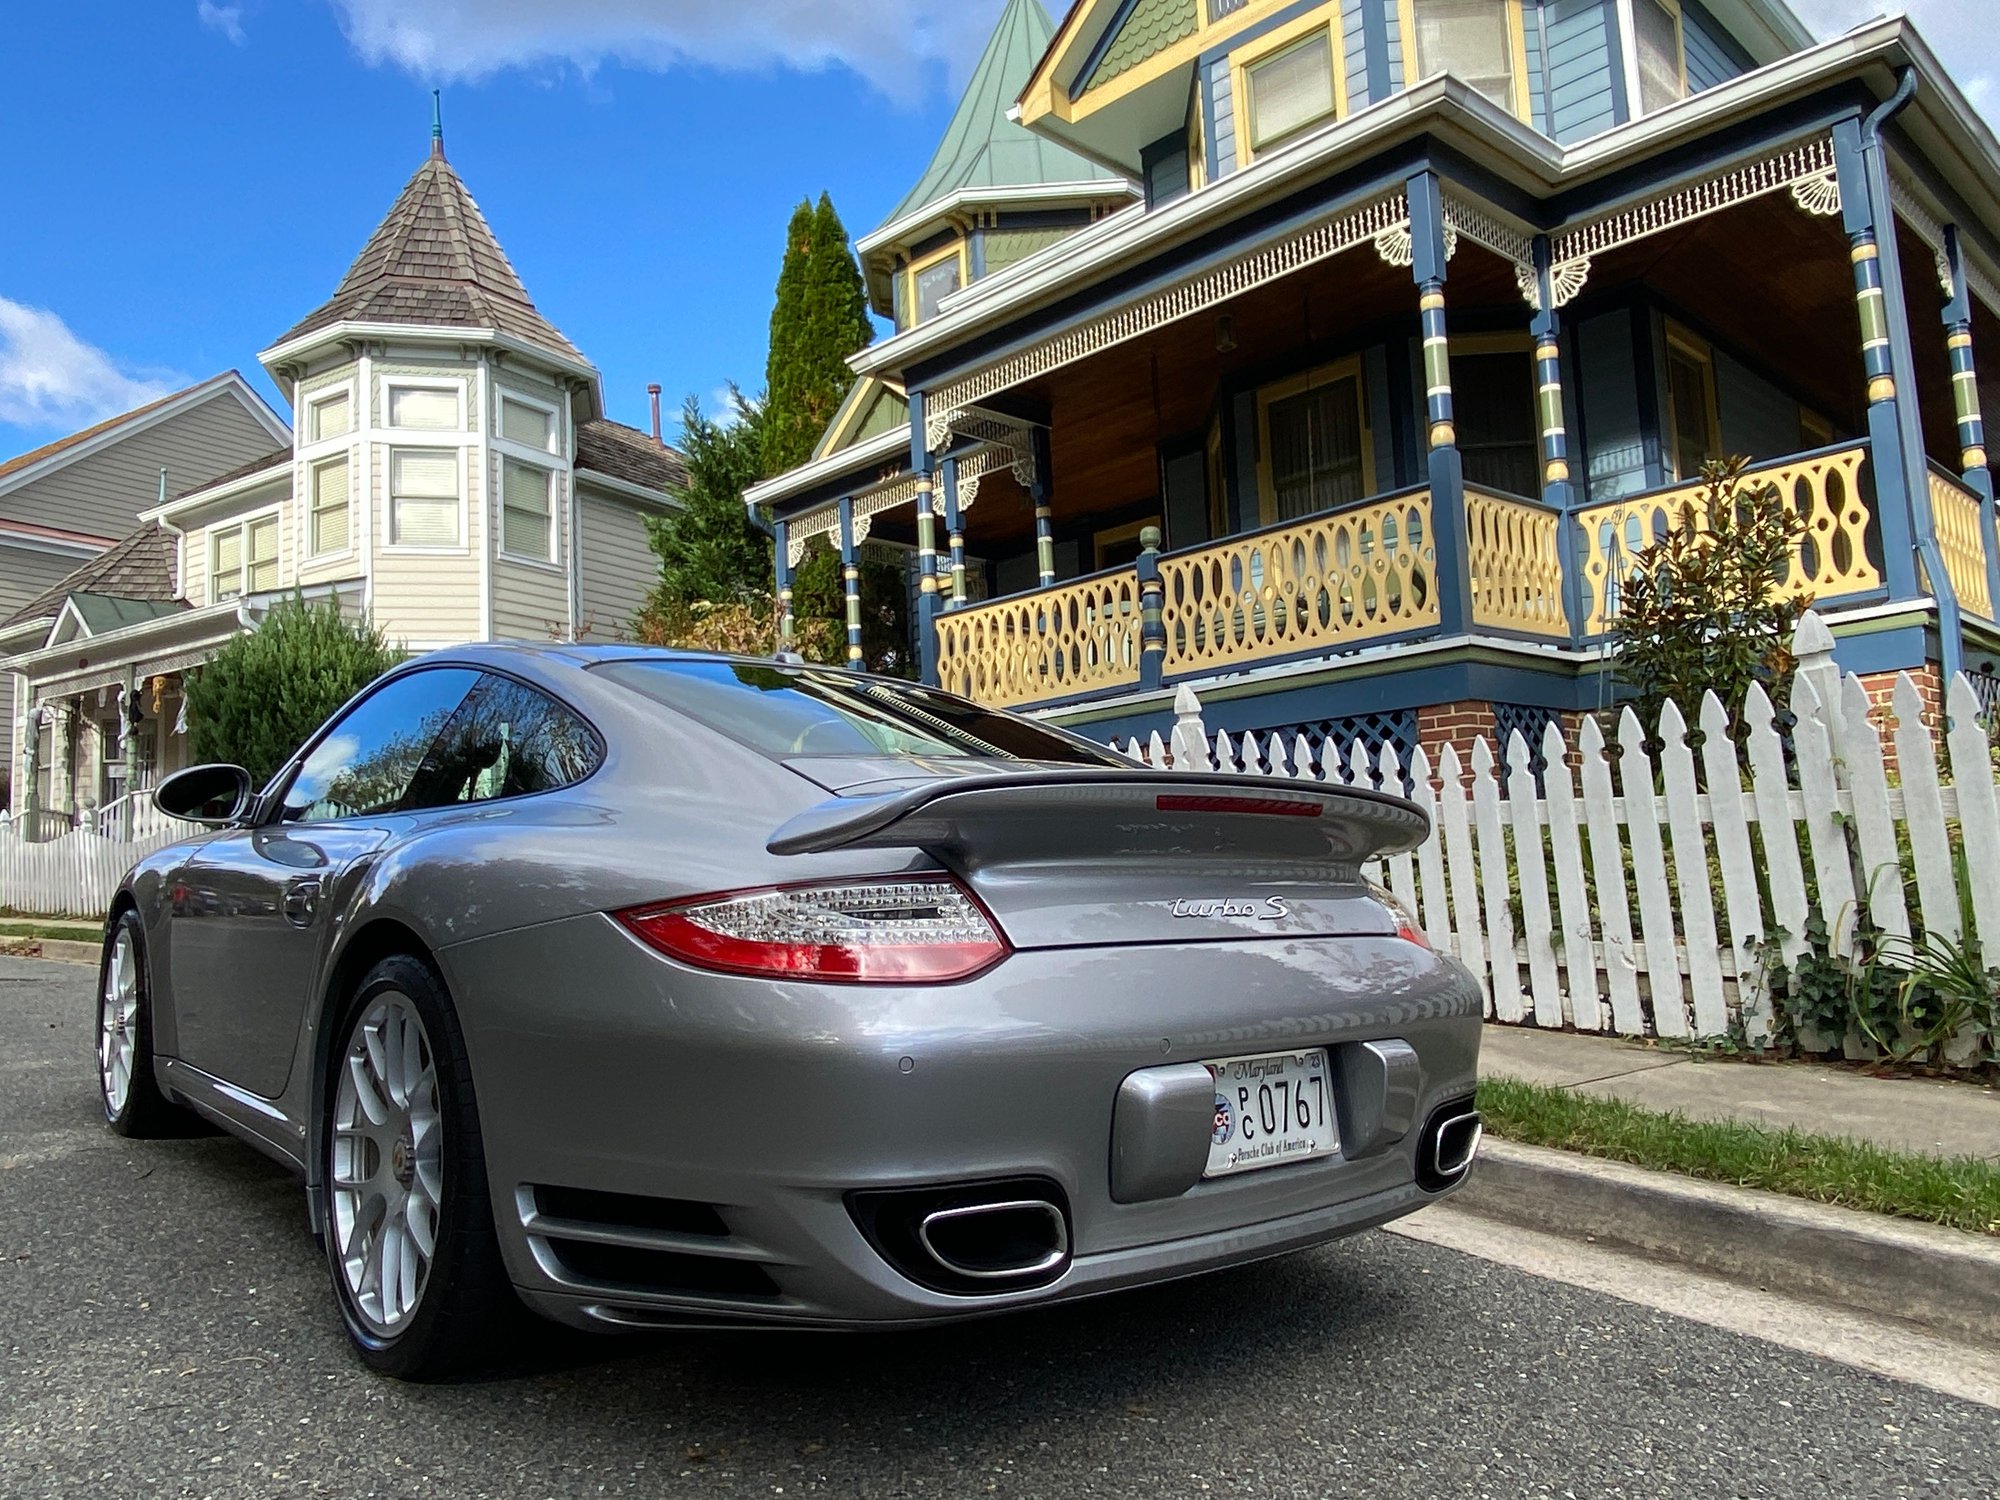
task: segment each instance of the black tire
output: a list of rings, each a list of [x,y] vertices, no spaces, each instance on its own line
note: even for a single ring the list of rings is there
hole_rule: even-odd
[[[99,1100],[107,1126],[123,1137],[145,1139],[187,1135],[193,1122],[189,1114],[168,1101],[156,1082],[153,1040],[153,1011],[143,925],[136,911],[126,908],[108,925],[100,962],[94,1033],[97,1045]],[[129,945],[134,1002],[113,1036],[106,1033],[107,1010],[113,1003],[113,976],[122,941]],[[121,1039],[130,1043],[129,1063],[120,1062],[124,1076],[122,1100],[113,1096],[116,1086],[108,1055]]]
[[[391,955],[374,965],[338,1010],[324,1094],[318,1185],[322,1238],[336,1300],[347,1332],[362,1360],[375,1371],[408,1381],[433,1380],[473,1370],[496,1356],[520,1321],[521,1309],[506,1274],[497,1241],[474,1088],[462,1031],[442,980],[428,962],[410,955]],[[432,1257],[413,1307],[385,1333],[363,1309],[344,1266],[336,1203],[337,1101],[346,1058],[357,1029],[383,996],[403,996],[421,1023],[436,1077],[440,1180]]]

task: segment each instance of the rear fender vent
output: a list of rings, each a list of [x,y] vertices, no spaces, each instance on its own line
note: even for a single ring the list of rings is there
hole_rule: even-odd
[[[720,1210],[708,1203],[539,1184],[519,1191],[519,1211],[537,1260],[550,1275],[567,1283],[615,1292],[734,1300],[774,1300],[782,1293],[766,1267],[773,1257],[732,1234]]]

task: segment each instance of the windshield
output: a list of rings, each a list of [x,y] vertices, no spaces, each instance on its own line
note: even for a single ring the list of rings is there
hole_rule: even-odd
[[[1025,760],[1129,767],[1129,762],[1084,740],[920,686],[866,678],[832,668],[711,660],[628,660],[604,664],[594,670],[770,757],[910,757]]]

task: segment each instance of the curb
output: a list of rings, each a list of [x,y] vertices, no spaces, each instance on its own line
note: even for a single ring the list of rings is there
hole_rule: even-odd
[[[36,939],[41,951],[39,956],[45,960],[97,967],[101,958],[102,948],[100,942],[54,939]]]
[[[2000,1239],[1547,1149],[1486,1137],[1474,1171],[1451,1201],[1468,1212],[1533,1229],[1596,1240],[1716,1272],[1767,1288],[1902,1320],[1951,1337],[2000,1343]]]

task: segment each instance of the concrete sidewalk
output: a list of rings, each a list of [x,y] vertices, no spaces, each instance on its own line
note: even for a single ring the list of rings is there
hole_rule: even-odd
[[[1567,1088],[1701,1120],[1729,1120],[1857,1139],[1902,1152],[2000,1160],[2000,1090],[1964,1083],[1914,1079],[1879,1079],[1853,1071],[1787,1063],[1753,1064],[1621,1040],[1488,1024],[1482,1041],[1481,1074]]]

